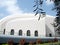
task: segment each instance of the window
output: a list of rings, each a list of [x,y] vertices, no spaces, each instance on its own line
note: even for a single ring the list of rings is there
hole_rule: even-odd
[[[22,35],[22,30],[19,30],[19,35]]]
[[[60,31],[56,32],[59,34],[60,34]]]
[[[60,34],[60,30],[55,31],[59,34]]]
[[[5,34],[5,30],[4,28],[3,34]]]
[[[30,36],[30,30],[27,30],[27,36]]]
[[[35,36],[38,36],[38,31],[35,31]]]
[[[11,29],[11,35],[14,35],[14,29]]]
[[[50,32],[49,37],[52,37],[52,34]]]

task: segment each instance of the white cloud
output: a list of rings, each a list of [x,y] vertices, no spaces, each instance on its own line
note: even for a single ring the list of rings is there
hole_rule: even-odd
[[[2,7],[6,7],[7,11],[11,14],[9,15],[35,15],[32,13],[23,13],[23,10],[19,9],[21,8],[15,4],[17,4],[17,0],[0,0],[0,6]],[[4,17],[5,14],[0,14],[1,17]]]
[[[10,15],[19,14],[23,12],[17,5],[16,6],[17,0],[0,0],[0,6],[5,7],[7,7],[7,11],[10,13],[12,14]]]
[[[46,3],[48,5],[53,4],[53,1],[47,0]]]

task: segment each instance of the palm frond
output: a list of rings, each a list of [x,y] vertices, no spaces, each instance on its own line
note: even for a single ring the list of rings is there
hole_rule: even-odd
[[[35,15],[35,17],[38,13],[38,10]]]
[[[41,12],[41,14],[45,15],[45,12]]]
[[[42,11],[44,10],[42,9],[38,9]]]
[[[35,7],[36,7],[36,5],[32,6]]]
[[[39,14],[39,16],[38,20],[40,20],[41,14]]]
[[[33,12],[37,11],[38,7],[33,11]]]
[[[43,4],[43,0],[42,0],[39,1],[41,6]]]

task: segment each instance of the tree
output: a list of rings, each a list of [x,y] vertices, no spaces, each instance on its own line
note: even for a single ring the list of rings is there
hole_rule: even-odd
[[[56,0],[54,1],[55,7],[56,12],[57,11],[56,17],[55,21],[56,19],[57,28],[56,32],[57,30],[59,34],[60,34],[59,30],[60,32],[60,0]]]
[[[57,14],[56,15],[55,21],[56,27],[57,28],[56,31],[58,31],[59,34],[60,28],[60,0],[53,0],[54,4],[54,6],[55,6],[53,10],[56,10]]]
[[[44,13],[42,8],[43,2],[43,0],[35,0],[34,3],[35,1],[35,5],[32,7],[35,7],[35,10],[32,12],[36,12],[35,17],[38,13],[39,14],[39,18],[38,19],[39,21],[42,14],[45,15],[45,11]]]
[[[56,22],[58,25],[56,26],[60,25],[60,0],[56,0],[54,1],[55,7],[55,9],[57,13],[56,16]]]

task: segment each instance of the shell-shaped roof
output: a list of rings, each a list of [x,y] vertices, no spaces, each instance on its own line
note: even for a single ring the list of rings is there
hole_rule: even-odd
[[[38,19],[39,15],[35,16],[33,15],[35,14],[22,14],[18,15],[10,15],[6,17],[4,17],[4,18],[0,20],[0,24],[5,22],[6,21],[7,21],[18,18],[28,18],[33,19],[31,18],[36,19]],[[53,16],[47,15],[44,17],[55,17]],[[42,19],[42,18],[41,17],[41,19]]]

